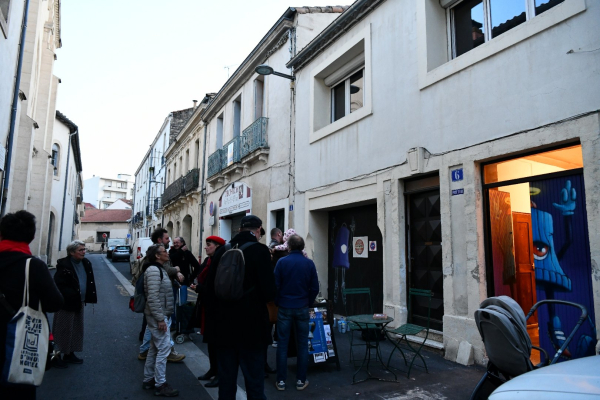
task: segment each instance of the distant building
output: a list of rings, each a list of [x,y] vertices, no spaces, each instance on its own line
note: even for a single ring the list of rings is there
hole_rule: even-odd
[[[87,209],[84,216],[81,220],[81,226],[79,232],[79,240],[86,242],[86,248],[93,251],[100,250],[101,243],[104,242],[103,234],[107,235],[106,239],[113,238],[126,238],[129,231],[129,222],[131,218],[131,210],[109,210]]]
[[[194,107],[169,113],[152,142],[149,149],[140,164],[135,174],[134,213],[132,224],[132,237],[145,237],[150,236],[151,232],[162,225],[162,210],[161,197],[164,191],[166,175],[166,162],[165,153],[170,144],[175,141],[178,135],[195,110],[195,105]]]
[[[108,210],[131,210],[132,208],[133,203],[131,200],[123,199],[119,199],[106,208]]]
[[[84,181],[84,188],[83,192],[84,200],[99,209],[106,209],[112,204],[119,199],[131,200],[133,195],[133,183],[129,174],[118,174],[116,179],[114,178],[95,176]]]

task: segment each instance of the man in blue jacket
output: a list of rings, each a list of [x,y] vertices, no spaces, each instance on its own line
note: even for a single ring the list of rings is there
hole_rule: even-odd
[[[319,290],[318,278],[314,262],[303,255],[304,241],[299,235],[293,235],[288,239],[289,255],[280,259],[277,263],[275,269],[275,279],[278,292],[275,303],[279,306],[277,325],[278,339],[277,356],[277,377],[276,386],[278,390],[285,390],[285,382],[287,375],[287,353],[291,327],[295,323],[296,331],[297,359],[296,390],[302,390],[308,386],[308,381],[306,377],[308,362],[309,312],[309,307],[313,305]]]

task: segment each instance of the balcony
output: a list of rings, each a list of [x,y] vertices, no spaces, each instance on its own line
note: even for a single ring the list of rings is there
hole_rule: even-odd
[[[242,174],[243,170],[247,169],[254,161],[263,161],[265,164],[268,160],[269,150],[267,136],[267,124],[268,118],[262,117],[255,121],[243,131],[241,136],[235,138],[209,156],[208,160],[207,177],[208,184],[212,184],[218,181],[222,182],[228,179],[230,175],[237,173]]]
[[[157,213],[155,212],[161,208],[161,198],[158,197],[154,199],[153,204],[153,212]]]
[[[158,198],[154,200],[155,207],[154,211],[161,207],[178,198],[182,195],[191,192],[199,187],[199,168],[191,169],[185,176],[179,178],[172,184],[167,187],[163,194],[161,199]],[[161,202],[157,203],[158,199]]]

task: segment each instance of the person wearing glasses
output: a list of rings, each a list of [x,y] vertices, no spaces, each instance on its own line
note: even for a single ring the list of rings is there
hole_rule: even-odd
[[[170,323],[170,317],[174,310],[174,297],[171,282],[163,265],[169,261],[169,255],[162,244],[154,244],[147,249],[145,263],[142,267],[144,278],[144,286],[146,297],[146,304],[144,312],[147,322],[147,328],[151,334],[150,347],[145,361],[143,386],[145,390],[155,389],[154,396],[174,397],[178,395],[179,391],[171,387],[166,380],[166,369],[167,359],[171,351],[170,333],[168,327]]]
[[[59,368],[67,368],[67,363],[76,364],[82,364],[83,360],[74,354],[83,350],[84,318],[83,305],[97,303],[97,296],[94,275],[91,262],[85,258],[86,250],[84,242],[76,240],[67,245],[67,257],[58,260],[54,280],[64,299],[64,306],[54,314],[53,325],[53,331],[56,348],[61,352],[62,358],[55,359],[55,366]]]

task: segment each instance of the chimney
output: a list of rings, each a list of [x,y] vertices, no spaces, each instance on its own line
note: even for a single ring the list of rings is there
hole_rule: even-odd
[[[197,100],[193,100],[193,104],[194,104],[193,108],[196,109],[197,107],[198,100],[197,102]]]

